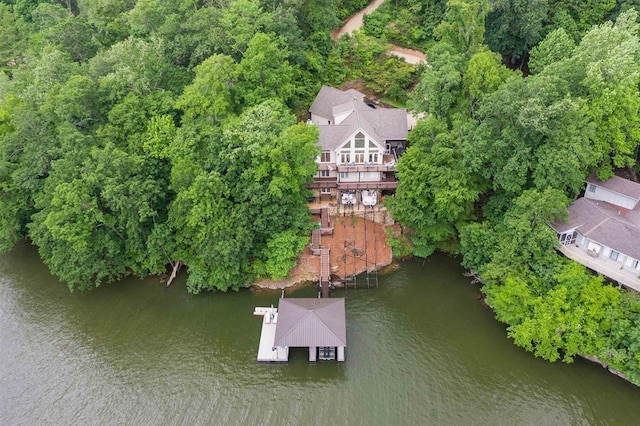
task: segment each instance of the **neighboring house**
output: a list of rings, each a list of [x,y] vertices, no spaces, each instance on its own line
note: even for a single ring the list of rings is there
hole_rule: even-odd
[[[587,186],[584,197],[577,200],[568,208],[569,218],[567,223],[556,222],[550,225],[557,232],[562,253],[569,257],[623,285],[640,291],[640,227],[640,184],[616,176],[604,182],[599,181],[593,173],[587,180]]]
[[[310,187],[315,191],[315,195],[323,199],[337,200],[344,205],[354,205],[359,204],[376,205],[383,191],[393,193],[397,186],[395,167],[398,157],[405,151],[408,131],[407,116],[406,110],[393,108],[375,108],[365,103],[365,95],[353,89],[344,91],[327,86],[323,86],[309,109],[310,113],[310,123],[317,125],[319,129],[319,139],[318,144],[321,148],[321,153],[317,160],[318,164],[318,172]]]

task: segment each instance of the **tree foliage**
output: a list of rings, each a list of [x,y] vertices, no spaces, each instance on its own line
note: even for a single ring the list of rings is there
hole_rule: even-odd
[[[570,363],[576,355],[586,355],[593,356],[601,354],[606,348],[608,335],[621,314],[620,305],[620,293],[612,287],[603,286],[602,278],[589,275],[583,266],[573,263],[564,263],[552,278],[552,289],[542,294],[531,291],[540,285],[525,278],[508,276],[502,285],[494,285],[487,289],[487,300],[496,310],[498,319],[509,324],[508,333],[516,344],[532,352],[537,356],[550,361],[562,360]]]
[[[414,253],[419,256],[426,257],[433,253],[436,248],[452,251],[456,250],[455,246],[457,232],[456,227],[468,220],[473,208],[473,204],[479,197],[478,181],[457,166],[461,160],[461,153],[458,147],[460,141],[453,139],[445,123],[433,117],[420,123],[411,133],[410,146],[399,164],[397,173],[401,183],[395,198],[391,199],[388,204],[395,219],[408,227]]]
[[[365,29],[334,42],[330,33],[347,17],[367,4],[366,0],[249,1],[87,0],[69,1],[9,0],[0,2],[0,247],[9,250],[20,238],[34,242],[47,266],[73,289],[88,289],[127,275],[160,274],[185,264],[190,292],[236,289],[260,276],[284,277],[307,242],[311,222],[306,204],[307,184],[315,172],[317,128],[299,122],[321,84],[361,83],[366,90],[404,104],[421,119],[410,135],[408,149],[397,165],[398,189],[386,202],[405,232],[391,239],[396,253],[426,256],[437,250],[461,254],[463,265],[477,272],[487,297],[515,343],[546,359],[571,361],[576,354],[596,355],[640,384],[640,303],[637,296],[619,292],[555,255],[556,235],[546,224],[564,218],[567,202],[581,191],[584,178],[594,170],[604,179],[622,167],[634,173],[640,141],[637,1],[390,0],[365,18]],[[416,67],[389,55],[390,42],[427,51],[428,64]]]
[[[29,1],[0,6],[2,25],[0,99],[0,248],[7,249],[24,237],[36,244],[46,265],[73,289],[88,289],[133,273],[140,276],[165,272],[166,268],[185,264],[189,272],[188,285],[191,291],[236,289],[258,276],[281,277],[289,272],[295,258],[307,242],[310,220],[306,205],[307,185],[315,172],[317,131],[311,125],[297,124],[289,108],[307,105],[319,84],[318,75],[331,46],[318,50],[302,36],[307,17],[321,18],[315,3],[233,1],[206,3],[155,1],[123,2],[102,1],[67,3]],[[338,22],[318,23],[310,30],[319,41]]]
[[[405,232],[391,241],[400,250],[409,247],[416,256],[427,256],[436,250],[462,253],[462,264],[473,271],[483,284],[482,289],[500,321],[505,322],[513,342],[542,358],[570,362],[577,355],[595,356],[624,371],[635,383],[640,381],[637,326],[640,309],[636,300],[586,272],[584,268],[561,258],[557,253],[557,236],[548,223],[566,219],[568,202],[582,191],[585,178],[595,169],[601,179],[610,177],[616,169],[637,167],[638,137],[638,35],[637,12],[630,10],[619,14],[615,23],[601,23],[602,16],[611,8],[611,2],[600,2],[577,12],[571,2],[492,2],[485,29],[473,19],[483,13],[465,13],[470,10],[483,10],[480,2],[449,1],[444,21],[433,32],[440,38],[428,50],[430,66],[423,71],[408,106],[425,117],[410,135],[409,148],[398,164],[399,185],[395,198],[386,202]],[[487,47],[497,48],[507,62],[517,63],[531,53],[529,76],[506,70],[499,56]]]

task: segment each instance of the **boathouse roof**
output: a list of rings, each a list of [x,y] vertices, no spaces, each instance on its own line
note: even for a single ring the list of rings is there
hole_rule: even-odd
[[[278,306],[278,319],[274,344],[278,346],[299,347],[346,347],[346,331],[345,298],[337,298],[324,299],[316,298],[282,298]]]

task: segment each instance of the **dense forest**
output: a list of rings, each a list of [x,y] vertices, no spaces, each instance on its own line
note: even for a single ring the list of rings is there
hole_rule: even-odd
[[[258,277],[284,277],[307,242],[311,223],[306,203],[307,187],[315,171],[317,129],[304,123],[307,108],[320,86],[353,82],[393,104],[404,105],[422,118],[410,135],[410,147],[398,163],[399,191],[386,205],[403,228],[402,237],[391,240],[396,254],[426,257],[437,250],[456,255],[478,277],[487,300],[515,343],[545,359],[571,361],[577,355],[596,356],[640,384],[640,300],[636,293],[619,290],[556,253],[556,236],[546,224],[566,216],[566,206],[583,188],[584,178],[594,170],[603,179],[622,169],[633,178],[638,171],[640,54],[638,15],[640,1],[512,0],[389,0],[366,18],[363,30],[334,42],[330,34],[347,16],[367,5],[365,0],[49,0],[0,0],[0,250],[7,250],[24,238],[36,245],[45,264],[72,289],[87,289],[131,275],[148,276],[187,267],[189,291],[237,289]],[[429,65],[416,67],[386,54],[389,43],[425,50]]]
[[[259,1],[241,0],[199,1],[61,1],[16,0],[0,3],[0,194],[0,249],[10,249],[19,239],[30,238],[52,272],[74,289],[87,289],[131,274],[146,276],[187,266],[189,291],[237,289],[259,277],[285,277],[308,240],[311,223],[306,203],[307,186],[315,172],[317,128],[298,122],[323,82],[338,85],[348,79],[359,79],[379,92],[398,98],[404,96],[416,70],[399,59],[387,58],[384,42],[365,37],[333,43],[330,32],[348,15],[367,4],[362,1]]]
[[[576,355],[594,356],[626,375],[632,381],[640,384],[640,300],[636,292],[620,290],[557,253],[557,236],[547,224],[567,216],[566,206],[583,190],[586,177],[593,171],[604,180],[618,170],[635,179],[638,172],[640,54],[638,15],[635,8],[610,2],[449,1],[443,20],[433,31],[435,42],[428,47],[429,68],[423,72],[408,101],[411,108],[426,115],[410,134],[410,146],[398,165],[399,184],[397,196],[388,203],[394,217],[406,227],[402,238],[392,241],[397,252],[425,257],[438,250],[461,256],[462,262],[482,283],[482,290],[498,319],[508,325],[508,333],[514,342],[546,360],[571,362]]]

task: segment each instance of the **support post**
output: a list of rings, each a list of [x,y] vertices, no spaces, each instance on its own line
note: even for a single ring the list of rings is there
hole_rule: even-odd
[[[345,360],[345,348],[344,346],[341,346],[337,347],[337,361],[342,362],[346,361]]]
[[[309,361],[312,362],[316,362],[317,358],[317,347],[313,346],[311,347],[309,347]]]

